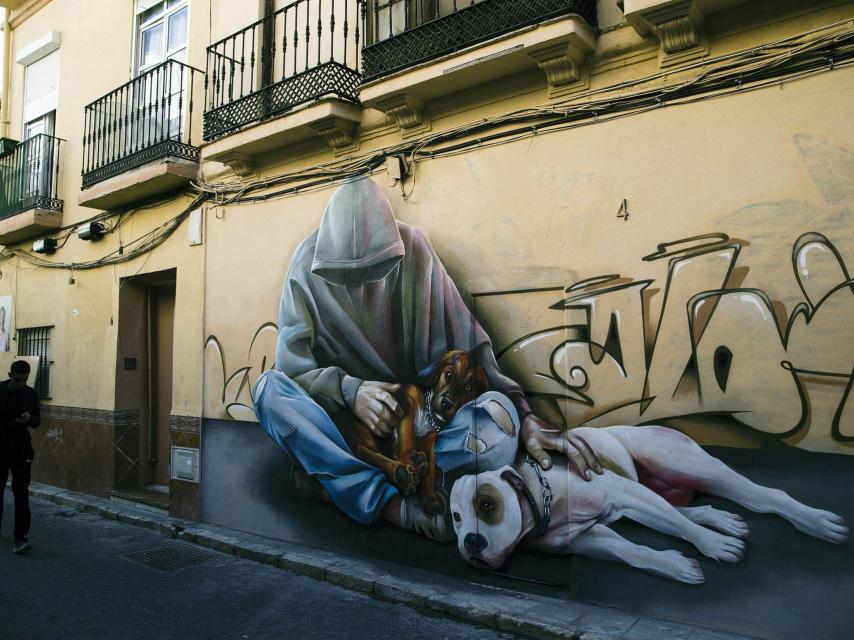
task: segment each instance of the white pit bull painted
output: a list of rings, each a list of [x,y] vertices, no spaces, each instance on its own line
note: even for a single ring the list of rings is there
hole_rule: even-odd
[[[681,432],[658,426],[617,426],[604,428],[579,428],[572,431],[586,441],[607,469],[603,474],[585,482],[564,460],[555,458],[553,467],[546,471],[523,459],[512,466],[461,478],[452,486],[451,509],[460,553],[469,564],[499,568],[520,542],[535,550],[551,553],[571,553],[608,560],[619,560],[640,569],[686,583],[700,584],[706,580],[698,562],[674,550],[660,551],[632,543],[607,527],[623,516],[657,530],[689,541],[705,556],[719,561],[736,562],[743,557],[748,528],[740,516],[706,506],[673,506],[687,503],[696,491],[726,498],[759,513],[777,513],[803,532],[836,545],[847,541],[849,532],[841,516],[804,505],[782,491],[757,485],[710,455]]]

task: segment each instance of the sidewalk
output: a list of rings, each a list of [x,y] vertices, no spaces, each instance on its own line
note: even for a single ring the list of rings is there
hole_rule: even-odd
[[[616,609],[475,584],[460,579],[390,563],[367,561],[293,543],[259,536],[216,526],[164,516],[128,505],[33,482],[30,495],[84,512],[157,531],[168,537],[177,538],[371,595],[384,600],[405,604],[443,616],[447,616],[505,631],[527,635],[538,638],[584,640],[750,640],[744,636],[635,615]]]

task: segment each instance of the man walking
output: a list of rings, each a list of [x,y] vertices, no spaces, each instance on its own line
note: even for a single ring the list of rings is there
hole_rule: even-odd
[[[38,427],[40,423],[40,408],[37,392],[27,384],[31,366],[25,361],[19,360],[12,363],[8,380],[0,382],[0,521],[2,521],[3,505],[3,496],[8,475],[11,470],[15,511],[14,540],[13,553],[22,554],[30,551],[32,547],[27,538],[29,531],[31,517],[28,498],[31,464],[34,456],[29,429]]]

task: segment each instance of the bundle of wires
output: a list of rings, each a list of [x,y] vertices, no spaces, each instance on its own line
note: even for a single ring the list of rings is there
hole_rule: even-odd
[[[15,256],[38,267],[84,270],[128,261],[152,250],[164,242],[194,209],[209,200],[218,206],[256,203],[317,189],[373,173],[385,166],[386,158],[393,156],[405,156],[413,167],[419,162],[467,152],[472,150],[521,140],[535,135],[599,123],[673,105],[681,105],[776,85],[848,65],[854,62],[854,21],[846,20],[752,49],[718,57],[639,79],[587,92],[583,96],[511,112],[450,129],[358,156],[353,156],[303,169],[255,179],[191,183],[193,201],[174,218],[99,259],[80,263],[57,263],[21,249],[5,248],[0,254],[0,261]],[[105,230],[114,231],[140,209],[127,212],[106,212],[82,222],[117,220]],[[59,246],[64,246],[77,224],[60,230]]]
[[[155,228],[125,244],[120,244],[117,249],[95,260],[72,263],[67,263],[51,261],[29,251],[6,247],[0,254],[0,259],[7,259],[15,256],[28,263],[37,267],[57,269],[87,270],[130,261],[153,250],[167,240],[189,215],[194,210],[210,197],[207,193],[196,194],[192,202],[179,214]],[[106,232],[116,231],[136,210],[120,214],[116,222],[106,228]],[[61,248],[81,223],[60,230],[66,232],[59,240],[57,248]],[[87,221],[96,222],[104,221],[116,215],[106,212]]]
[[[446,130],[361,156],[348,158],[308,168],[254,180],[217,183],[196,183],[195,188],[213,195],[223,205],[258,202],[303,192],[372,173],[384,166],[387,156],[403,155],[411,164],[523,139],[539,134],[599,123],[668,106],[708,100],[732,93],[760,89],[851,64],[854,59],[854,21],[847,20],[752,49],[707,60],[677,69],[585,93],[581,98],[515,111]]]

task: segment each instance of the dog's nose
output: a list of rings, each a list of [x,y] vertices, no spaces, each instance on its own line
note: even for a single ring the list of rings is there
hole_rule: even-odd
[[[485,537],[480,534],[469,533],[464,536],[464,545],[467,550],[479,553],[489,545]]]
[[[447,411],[453,406],[453,402],[449,395],[445,393],[442,397],[440,401],[440,406],[442,410]]]

